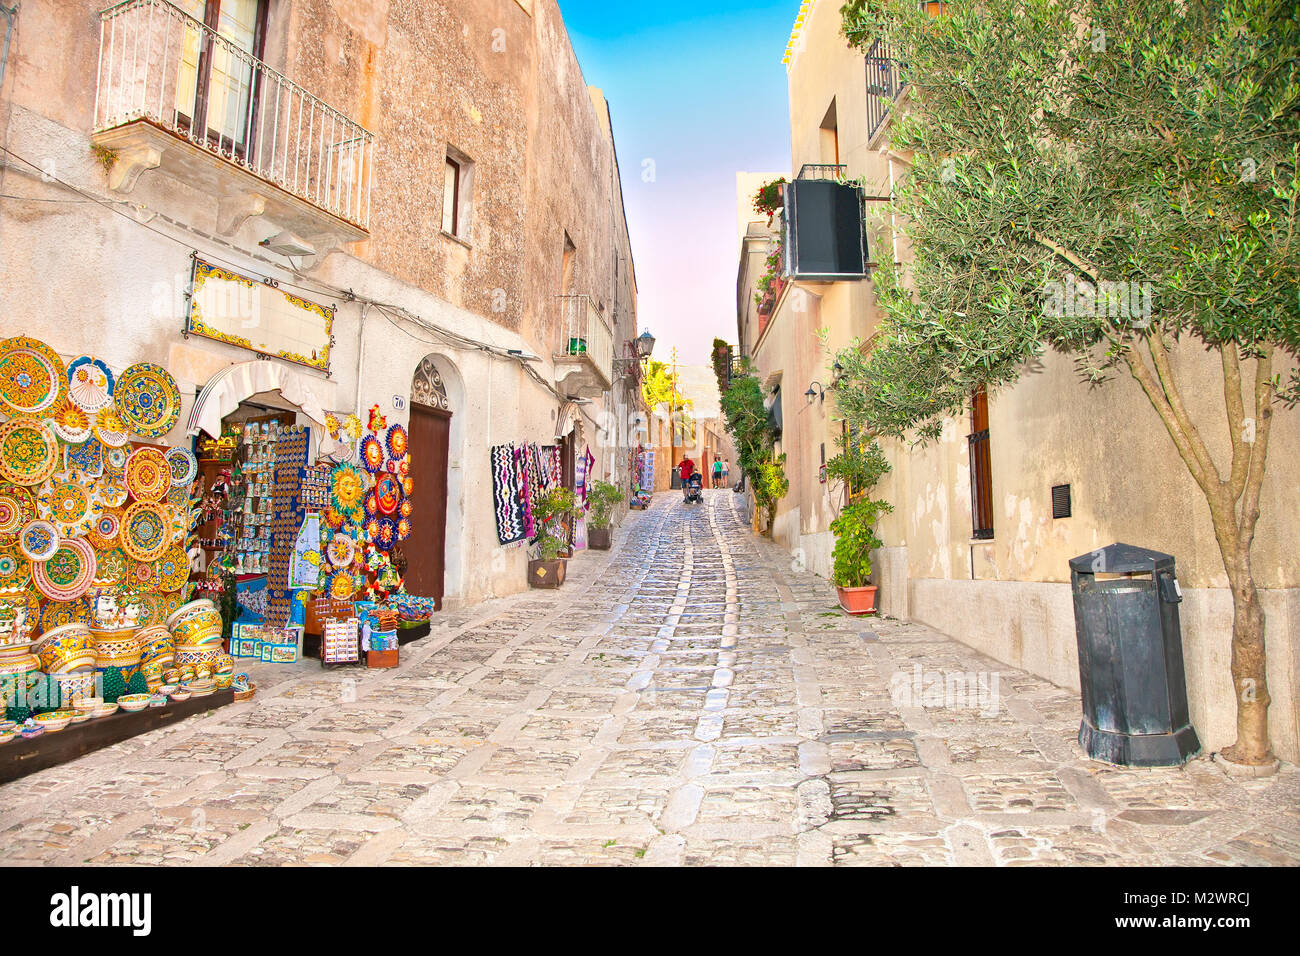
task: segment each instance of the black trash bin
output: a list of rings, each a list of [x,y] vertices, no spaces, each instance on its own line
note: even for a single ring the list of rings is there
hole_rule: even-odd
[[[1136,766],[1172,766],[1181,764],[1200,751],[1200,742],[1189,720],[1178,606],[1182,599],[1173,556],[1121,543],[1117,543],[1070,560],[1081,684],[1083,717],[1078,740],[1089,757],[1114,764]]]

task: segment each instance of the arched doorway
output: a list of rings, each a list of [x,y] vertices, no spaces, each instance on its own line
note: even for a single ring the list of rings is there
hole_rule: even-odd
[[[452,411],[445,384],[433,355],[421,359],[412,378],[409,428],[412,480],[413,526],[411,535],[403,549],[408,561],[406,588],[410,593],[434,599],[436,609],[441,610],[445,590],[449,460]]]

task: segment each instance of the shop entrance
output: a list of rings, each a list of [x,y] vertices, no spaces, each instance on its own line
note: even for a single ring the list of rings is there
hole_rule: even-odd
[[[406,578],[407,592],[435,599],[435,610],[441,610],[445,589],[449,449],[452,414],[442,379],[430,355],[422,360],[413,378],[409,428],[412,480],[412,501],[415,518],[411,535],[403,548],[408,564]]]

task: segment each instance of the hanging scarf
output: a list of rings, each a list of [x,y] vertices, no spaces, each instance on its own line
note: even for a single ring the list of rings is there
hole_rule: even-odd
[[[504,545],[523,540],[526,536],[522,492],[515,463],[515,451],[512,445],[500,445],[491,447],[490,457],[496,522],[499,542]]]

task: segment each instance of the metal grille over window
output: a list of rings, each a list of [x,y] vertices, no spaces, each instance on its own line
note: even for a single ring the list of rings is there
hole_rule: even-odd
[[[1068,483],[1051,487],[1052,511],[1054,519],[1071,517],[1071,487]]]
[[[412,402],[437,409],[450,411],[446,390],[440,374],[430,357],[426,356],[414,372],[412,387]]]

